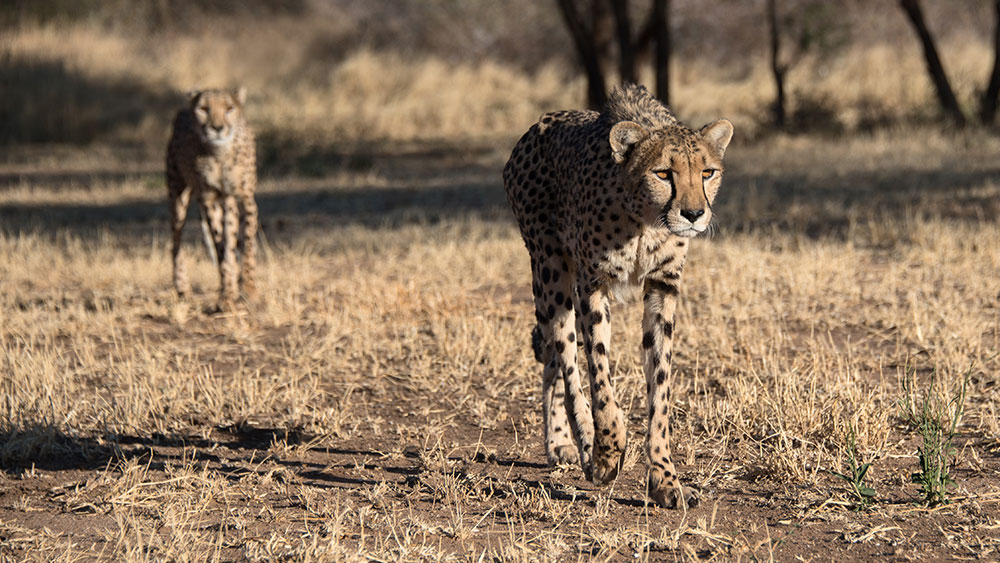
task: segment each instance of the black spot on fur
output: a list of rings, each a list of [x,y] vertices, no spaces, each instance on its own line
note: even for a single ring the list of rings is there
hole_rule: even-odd
[[[652,348],[654,344],[654,334],[650,331],[646,331],[643,336],[642,343],[643,348],[648,349]]]
[[[540,363],[543,363],[544,342],[541,327],[536,325],[532,332],[532,347],[534,354],[535,360]]]

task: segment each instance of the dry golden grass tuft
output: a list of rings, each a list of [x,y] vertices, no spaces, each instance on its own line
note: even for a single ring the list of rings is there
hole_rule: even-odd
[[[776,137],[759,146],[733,147],[714,238],[695,241],[685,276],[677,333],[673,440],[684,476],[708,494],[704,506],[682,513],[643,506],[642,390],[637,307],[614,309],[613,372],[619,398],[630,413],[630,448],[624,473],[609,489],[594,489],[575,467],[545,468],[540,433],[538,369],[527,346],[532,320],[526,253],[507,211],[498,175],[507,147],[371,156],[367,171],[339,170],[323,178],[268,178],[260,188],[264,241],[260,300],[227,317],[204,314],[217,282],[190,226],[196,296],[181,302],[170,291],[162,186],[155,172],[159,156],[120,160],[71,149],[48,162],[31,151],[11,153],[2,167],[0,257],[0,436],[0,556],[35,561],[226,561],[679,559],[786,560],[828,552],[839,557],[994,557],[999,547],[997,376],[1000,342],[1000,239],[995,139],[979,134],[948,136],[921,131],[834,140]],[[931,510],[914,505],[917,439],[899,417],[900,381],[910,370],[924,389],[934,373],[941,393],[971,372],[955,468],[955,503]],[[828,472],[842,470],[847,428],[853,427],[879,501],[869,512],[853,513],[844,486]]]

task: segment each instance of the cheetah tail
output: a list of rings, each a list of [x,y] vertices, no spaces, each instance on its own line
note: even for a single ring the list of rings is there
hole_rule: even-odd
[[[219,263],[215,244],[206,218],[202,216],[201,223],[204,241],[211,259],[215,267],[218,267]]]

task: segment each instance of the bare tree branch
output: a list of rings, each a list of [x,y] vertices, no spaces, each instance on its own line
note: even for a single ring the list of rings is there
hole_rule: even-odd
[[[944,113],[958,126],[964,126],[966,121],[962,113],[941,62],[934,42],[925,22],[919,0],[900,0],[900,5],[906,14],[913,28],[921,42],[928,71],[934,86],[937,97]]]
[[[992,124],[996,114],[998,102],[998,95],[1000,95],[1000,0],[995,0],[994,33],[994,61],[988,85],[982,96],[980,103],[980,118],[983,124],[988,125]]]

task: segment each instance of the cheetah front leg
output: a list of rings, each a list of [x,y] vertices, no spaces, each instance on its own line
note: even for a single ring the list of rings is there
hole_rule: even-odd
[[[233,222],[237,220],[236,215],[232,213],[230,206],[236,208],[235,199],[231,196],[223,196],[221,202],[218,192],[211,190],[204,190],[199,202],[204,224],[207,224],[209,251],[214,257],[219,274],[220,282],[219,299],[215,308],[218,311],[227,310],[235,302],[237,294],[236,229]]]
[[[217,192],[209,189],[203,189],[199,201],[205,245],[214,266],[218,268],[224,252],[224,209],[218,198]]]
[[[256,295],[256,266],[258,218],[258,208],[253,196],[252,190],[247,190],[250,194],[241,196],[240,200],[241,214],[241,229],[240,236],[242,263],[240,278],[240,284],[248,298],[253,299]]]
[[[586,285],[581,285],[579,292],[581,330],[589,366],[592,413],[595,426],[592,466],[592,478],[595,483],[602,484],[608,483],[618,475],[624,461],[626,438],[626,426],[623,412],[617,404],[611,379],[608,354],[610,339],[610,309],[608,296],[601,290],[588,290]]]
[[[227,309],[232,307],[239,295],[238,283],[239,273],[237,258],[238,231],[239,219],[239,207],[235,196],[225,195],[223,201],[223,254],[219,257],[221,282],[220,293],[220,309]]]
[[[178,176],[175,180],[168,175],[168,183],[170,183],[170,219],[172,239],[172,245],[171,249],[173,272],[173,281],[176,292],[181,298],[190,293],[191,288],[187,277],[185,265],[181,252],[181,247],[183,235],[183,231],[191,195],[191,189],[183,185]]]
[[[674,280],[647,280],[645,285],[642,347],[644,352],[644,369],[647,385],[649,423],[646,446],[649,463],[649,496],[660,507],[677,508],[695,506],[699,501],[695,490],[681,485],[674,465],[671,460],[670,440],[668,427],[670,392],[670,376],[674,314],[678,295],[678,287]]]

